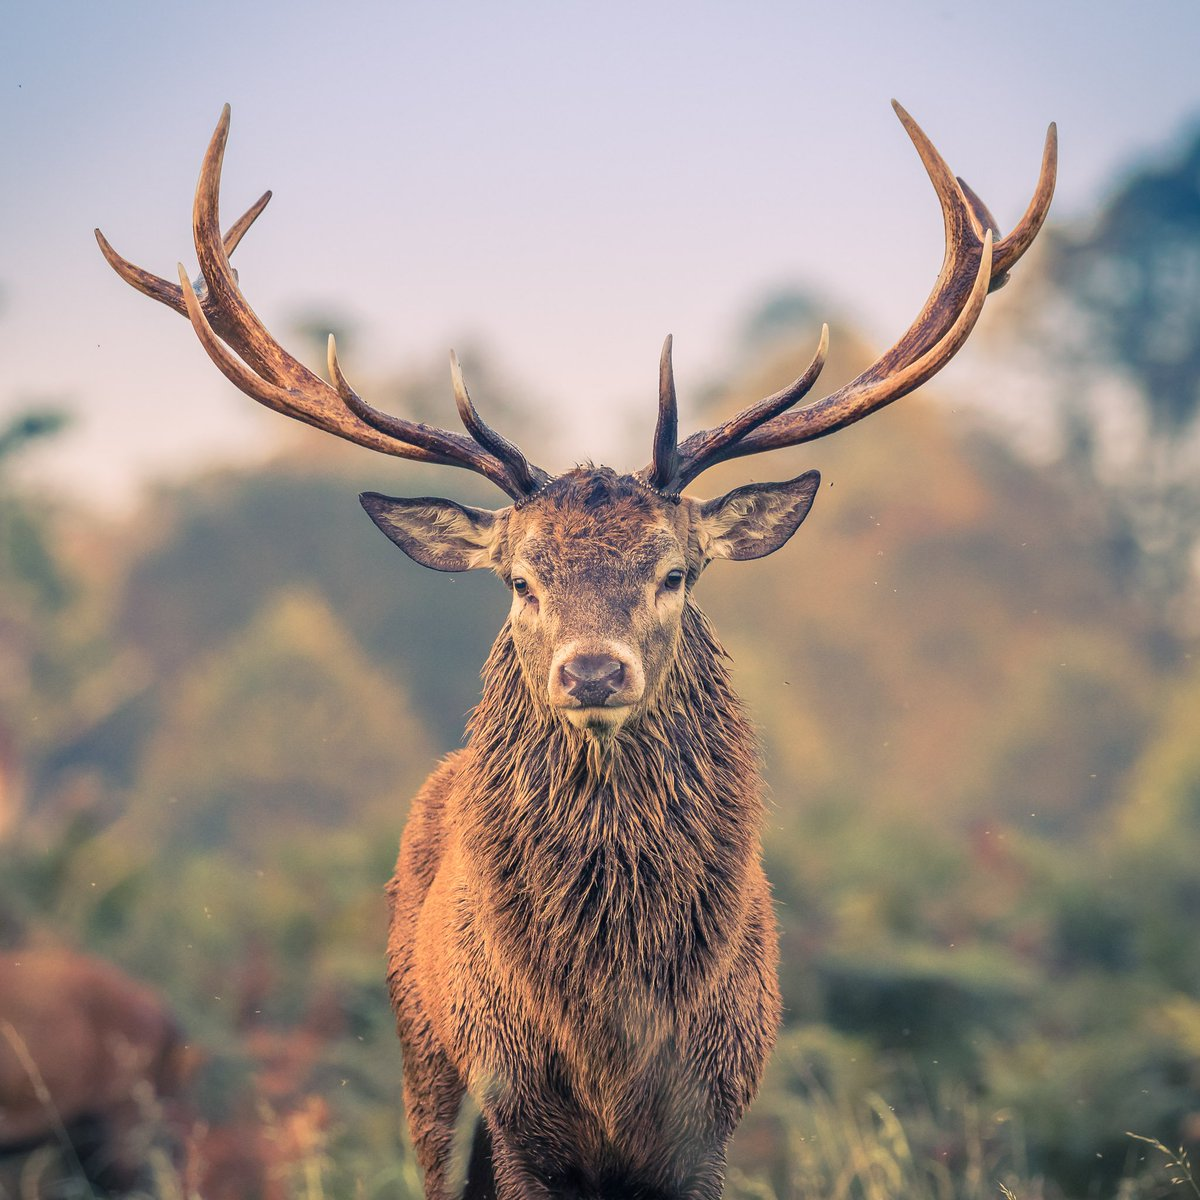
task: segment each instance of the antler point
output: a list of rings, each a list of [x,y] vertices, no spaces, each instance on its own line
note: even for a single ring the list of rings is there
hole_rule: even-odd
[[[341,369],[337,355],[335,335],[331,332],[328,337],[327,350],[327,366],[330,378],[343,404],[351,408],[353,401],[358,399],[357,395],[349,385]]]

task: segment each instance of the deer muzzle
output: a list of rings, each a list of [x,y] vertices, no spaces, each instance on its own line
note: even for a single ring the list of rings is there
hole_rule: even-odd
[[[638,701],[644,692],[644,675],[638,658],[630,648],[617,642],[585,643],[574,642],[560,649],[552,661],[549,683],[550,700],[554,706],[567,712],[598,709],[626,709]]]

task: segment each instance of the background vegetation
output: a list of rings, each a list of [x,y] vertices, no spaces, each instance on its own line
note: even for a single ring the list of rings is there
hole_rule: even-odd
[[[1200,138],[1180,158],[1143,169],[1087,225],[1053,231],[1038,265],[1020,273],[1024,317],[993,333],[994,390],[1029,386],[1057,429],[1057,454],[1038,458],[949,405],[916,397],[841,438],[753,468],[763,476],[819,465],[827,484],[796,543],[762,564],[715,566],[699,592],[735,659],[737,679],[762,728],[773,799],[765,846],[782,926],[787,1023],[766,1089],[735,1142],[730,1189],[737,1196],[931,1197],[1148,1195],[1173,1187],[1166,1154],[1125,1131],[1187,1146],[1200,1140],[1200,716],[1196,562],[1200,380]],[[456,745],[506,599],[494,580],[424,572],[385,545],[353,501],[360,487],[471,496],[471,483],[370,462],[315,439],[254,472],[223,471],[156,492],[128,522],[108,523],[19,483],[10,467],[59,425],[54,413],[31,413],[0,437],[0,937],[7,946],[62,942],[110,958],[164,991],[201,1054],[195,1104],[212,1126],[250,1118],[300,1138],[284,1183],[294,1196],[416,1196],[417,1174],[400,1132],[398,1053],[382,988],[383,897],[408,796],[440,753]],[[775,389],[808,351],[807,304],[780,296],[751,318],[725,380],[713,384],[700,420]],[[380,406],[428,415],[429,380],[377,388]],[[487,402],[508,430],[537,419],[497,388]],[[845,336],[827,378],[846,379],[865,357]],[[745,480],[736,465],[705,480],[712,492]]]

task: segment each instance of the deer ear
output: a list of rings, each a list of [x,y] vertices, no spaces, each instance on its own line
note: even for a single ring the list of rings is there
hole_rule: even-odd
[[[360,494],[360,503],[381,531],[410,557],[422,565],[441,571],[458,571],[494,566],[501,525],[500,512],[466,506],[441,498],[394,498],[371,492]]]
[[[700,544],[706,558],[744,560],[759,558],[772,553],[785,544],[807,516],[820,483],[818,471],[810,471],[790,481],[747,485],[701,505],[698,521]]]

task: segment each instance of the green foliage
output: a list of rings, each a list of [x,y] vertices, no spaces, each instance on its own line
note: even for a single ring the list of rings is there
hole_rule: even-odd
[[[1123,1132],[1132,1127],[1173,1146],[1193,1129],[1200,1091],[1200,876],[1200,676],[1192,660],[1164,655],[1139,610],[1112,583],[1096,524],[1080,517],[1062,483],[917,402],[880,416],[874,432],[807,448],[794,467],[821,466],[826,484],[795,545],[755,565],[718,564],[702,582],[700,598],[735,657],[735,679],[762,727],[772,788],[765,848],[781,925],[786,1024],[764,1091],[732,1147],[731,1197],[978,1200],[1005,1185],[1021,1196],[1154,1195]],[[0,676],[8,770],[28,794],[24,817],[0,846],[0,938],[67,940],[160,984],[202,1057],[191,1097],[205,1117],[282,1130],[318,1097],[330,1110],[286,1175],[294,1197],[417,1197],[420,1174],[400,1131],[398,1051],[383,982],[384,894],[408,797],[441,752],[458,744],[480,665],[506,605],[494,581],[424,572],[387,546],[353,502],[360,484],[334,458],[208,478],[160,495],[132,528],[114,533],[69,513],[76,537],[65,537],[59,515],[9,487],[7,519],[42,555],[0,555],[0,637],[16,672]],[[796,364],[765,362],[719,401],[732,408]],[[430,490],[419,468],[400,467],[396,492]],[[713,471],[712,492],[745,480],[734,465]],[[853,354],[828,369],[852,375]],[[72,552],[86,527],[89,555]]]
[[[1064,465],[1071,474],[1082,505],[1103,516],[1106,542],[1114,570],[1154,607],[1164,627],[1194,632],[1194,600],[1198,586],[1194,553],[1200,521],[1200,489],[1197,485],[1200,370],[1200,127],[1194,127],[1175,151],[1139,165],[1118,182],[1099,210],[1043,234],[1033,278],[1028,279],[1003,349],[1004,366],[1022,360],[1031,389],[1048,400],[1058,426]]]
[[[431,757],[430,739],[397,682],[372,667],[326,605],[313,595],[293,592],[278,596],[233,639],[178,676],[159,713],[157,727],[146,745],[141,790],[130,811],[130,823],[155,844],[228,847],[240,854],[269,855],[278,825],[305,822],[329,828],[341,826],[351,811],[364,818],[373,808],[396,807],[396,796],[417,786]]]
[[[464,714],[476,701],[478,674],[504,607],[503,592],[481,573],[459,576],[420,570],[392,550],[362,513],[355,496],[368,482],[336,472],[313,473],[286,467],[254,476],[219,477],[157,502],[157,518],[168,531],[130,567],[119,630],[153,663],[157,676],[171,678],[188,663],[216,651],[278,595],[297,589],[318,595],[362,648],[369,661],[419,700],[425,721],[441,745],[452,745],[461,735]],[[427,491],[430,481],[415,468],[391,468],[397,491]]]
[[[1155,847],[1164,851],[1172,844],[1186,843],[1194,846],[1200,839],[1200,740],[1195,735],[1200,726],[1200,663],[1189,656],[1187,671],[1169,692],[1154,735],[1145,749],[1130,788],[1128,801],[1117,816],[1117,832],[1121,840],[1140,847]]]
[[[1200,130],[1196,130],[1170,161],[1144,166],[1130,175],[1105,202],[1098,217],[1054,240],[1047,269],[1057,288],[1076,304],[1089,325],[1089,356],[1133,376],[1157,432],[1178,437],[1200,412],[1200,294],[1195,285],[1200,276]]]
[[[21,414],[10,420],[6,427],[0,430],[0,465],[6,465],[6,460],[21,453],[29,444],[42,438],[59,434],[70,422],[66,413],[53,409],[35,409]]]

